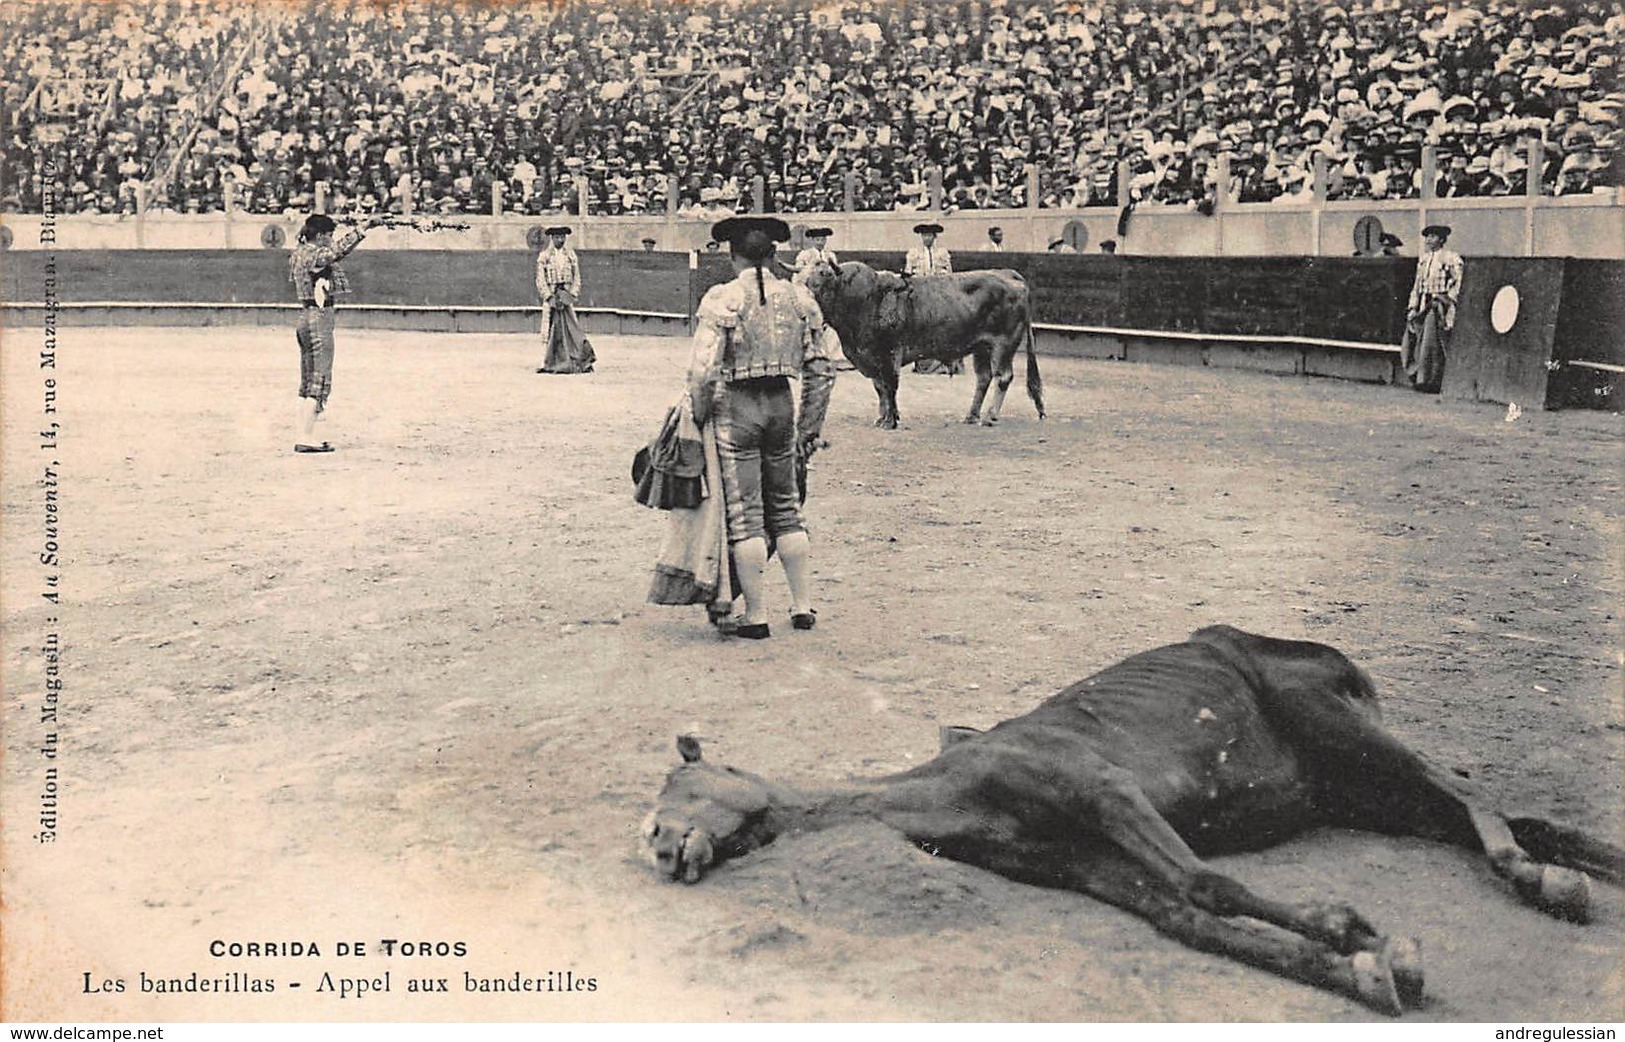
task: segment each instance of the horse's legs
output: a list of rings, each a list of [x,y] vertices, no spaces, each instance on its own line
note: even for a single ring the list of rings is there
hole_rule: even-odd
[[[1193,949],[1233,959],[1303,983],[1344,994],[1386,1014],[1398,1016],[1408,1006],[1421,1005],[1422,977],[1414,945],[1404,941],[1391,942],[1345,954],[1320,941],[1252,922],[1230,920],[1201,908],[1169,887],[1141,864],[1115,853],[1103,855],[1080,852],[1057,865],[1037,863],[1014,848],[996,853],[986,867],[1020,881],[1078,891],[1145,919],[1161,933]]]
[[[1421,997],[1420,950],[1413,940],[1383,938],[1349,908],[1322,904],[1293,905],[1266,900],[1204,864],[1149,802],[1131,774],[1086,749],[1030,751],[990,733],[944,736],[945,750],[929,764],[887,785],[875,808],[880,819],[930,851],[985,867],[1016,880],[1081,891],[1143,916],[1163,932],[1200,950],[1222,953],[1286,976],[1346,992],[1393,1014]],[[1226,920],[1243,916],[1283,929]],[[1071,835],[1055,834],[1061,823],[1071,823]],[[1034,831],[1052,834],[1034,841]]]
[[[1133,774],[1085,748],[1073,749],[1059,761],[1052,751],[1037,755],[985,735],[953,743],[937,759],[942,775],[997,780],[997,790],[1013,801],[1028,799],[1055,805],[1066,819],[1087,823],[1089,830],[1111,842],[1167,887],[1207,912],[1224,917],[1244,916],[1262,920],[1328,945],[1343,953],[1384,948],[1385,939],[1361,916],[1347,905],[1321,902],[1298,904],[1269,900],[1211,868],[1197,856],[1145,795]],[[965,796],[974,805],[985,794]]]
[[[1615,881],[1625,879],[1625,850],[1572,829],[1536,818],[1509,819],[1472,797],[1464,783],[1403,745],[1377,723],[1336,697],[1303,697],[1292,703],[1289,738],[1319,775],[1320,802],[1336,821],[1375,831],[1439,839],[1486,854],[1493,871],[1510,881],[1520,896],[1551,915],[1583,922],[1590,917],[1588,871]]]

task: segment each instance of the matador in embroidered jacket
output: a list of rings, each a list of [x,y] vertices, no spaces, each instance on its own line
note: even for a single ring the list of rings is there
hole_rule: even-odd
[[[567,227],[557,226],[545,229],[551,243],[539,253],[536,266],[536,286],[542,302],[541,332],[546,355],[538,373],[586,373],[592,371],[596,360],[594,351],[579,323],[574,307],[582,288],[580,264],[577,254],[565,241],[572,231]]]

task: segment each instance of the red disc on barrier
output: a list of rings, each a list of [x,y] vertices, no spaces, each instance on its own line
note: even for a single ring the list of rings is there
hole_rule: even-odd
[[[533,226],[526,231],[526,243],[531,250],[539,252],[546,246],[545,229],[541,226]]]
[[[262,245],[268,248],[280,248],[284,246],[286,241],[286,232],[280,225],[266,225],[262,230],[260,238]]]
[[[1065,225],[1061,238],[1070,247],[1078,253],[1083,253],[1087,248],[1089,241],[1089,233],[1087,225],[1080,220],[1071,220]]]
[[[0,250],[7,250],[12,246],[14,238],[13,232],[9,226],[0,225]]]

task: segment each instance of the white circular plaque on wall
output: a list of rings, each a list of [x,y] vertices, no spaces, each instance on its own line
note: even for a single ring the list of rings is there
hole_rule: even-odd
[[[1492,301],[1490,312],[1491,326],[1497,333],[1506,334],[1515,324],[1519,313],[1520,298],[1515,286],[1507,285],[1497,291]]]

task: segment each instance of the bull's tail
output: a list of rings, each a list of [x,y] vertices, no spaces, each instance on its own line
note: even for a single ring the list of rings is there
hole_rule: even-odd
[[[1026,379],[1026,387],[1029,395],[1035,405],[1039,418],[1044,420],[1046,413],[1043,398],[1042,378],[1037,365],[1035,350],[1035,341],[1030,304],[1029,306],[1026,327],[1026,352],[1027,356]]]

